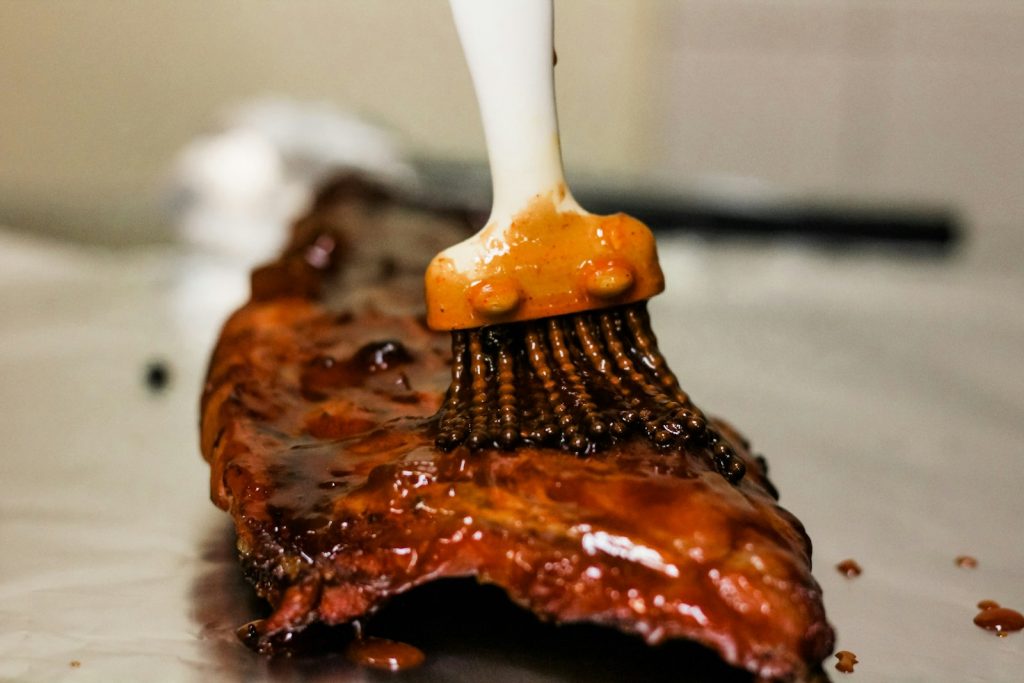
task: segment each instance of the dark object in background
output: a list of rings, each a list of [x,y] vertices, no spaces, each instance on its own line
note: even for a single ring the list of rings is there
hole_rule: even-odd
[[[144,377],[146,386],[152,394],[157,394],[161,393],[167,389],[170,383],[171,377],[171,371],[167,362],[159,359],[149,361],[145,367]]]
[[[767,238],[804,240],[829,245],[876,244],[896,246],[920,246],[944,252],[952,250],[962,238],[955,214],[948,208],[928,205],[896,204],[873,206],[835,202],[775,201],[732,202],[722,199],[660,195],[624,194],[620,197],[602,193],[580,198],[594,213],[603,213],[616,207],[646,223],[654,230],[682,229],[717,238]]]
[[[944,252],[954,249],[962,237],[955,213],[949,208],[931,205],[893,204],[875,206],[836,202],[818,202],[806,200],[730,201],[726,199],[666,194],[622,194],[618,196],[609,192],[581,193],[580,202],[597,214],[619,209],[637,218],[655,230],[685,230],[711,237],[756,237],[807,240],[827,245],[882,244],[897,246],[920,246]]]
[[[673,185],[654,185],[633,180],[612,183],[584,177],[573,181],[576,197],[587,210],[599,215],[620,211],[640,220],[656,232],[665,231],[689,232],[707,238],[754,238],[796,240],[826,246],[881,245],[899,248],[911,246],[919,247],[937,255],[951,253],[961,241],[964,229],[954,208],[946,205],[909,202],[878,204],[815,200],[798,196],[763,195],[756,192],[704,192]],[[424,182],[420,193],[427,204],[476,210],[486,220],[491,190],[489,172],[484,164],[429,159],[420,161],[419,169]]]

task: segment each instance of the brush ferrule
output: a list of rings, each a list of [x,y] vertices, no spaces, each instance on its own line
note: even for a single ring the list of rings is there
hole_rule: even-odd
[[[664,278],[658,263],[654,237],[645,225],[625,215],[597,216],[580,211],[561,210],[556,203],[557,197],[538,198],[506,226],[488,225],[476,235],[436,256],[428,267],[425,280],[428,326],[438,330],[462,329],[583,312],[648,299],[664,290]]]

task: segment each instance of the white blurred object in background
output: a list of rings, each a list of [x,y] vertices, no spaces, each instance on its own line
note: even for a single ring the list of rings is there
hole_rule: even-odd
[[[326,104],[274,99],[253,101],[228,111],[214,131],[196,138],[182,150],[172,166],[170,184],[170,209],[177,234],[190,248],[180,263],[171,308],[182,338],[209,348],[228,313],[247,299],[250,269],[279,255],[292,222],[309,206],[319,186],[341,171],[356,171],[391,188],[412,190],[418,182],[396,136],[352,114]]]
[[[281,249],[289,224],[308,206],[317,187],[339,171],[356,170],[386,185],[411,189],[417,180],[396,136],[355,116],[324,103],[307,103],[277,99],[251,102],[230,111],[216,131],[197,138],[183,149],[173,167],[171,183],[171,206],[174,221],[182,238],[202,251],[222,255],[241,265],[250,266],[273,257]]]

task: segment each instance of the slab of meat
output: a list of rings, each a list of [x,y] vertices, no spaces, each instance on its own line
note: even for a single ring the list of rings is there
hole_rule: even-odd
[[[798,520],[778,506],[762,465],[735,430],[716,422],[748,469],[737,486],[722,477],[703,453],[657,449],[641,438],[585,458],[548,448],[439,452],[434,446],[437,411],[450,378],[450,339],[425,329],[419,314],[423,265],[440,245],[456,241],[467,229],[463,218],[406,206],[350,178],[325,191],[309,215],[297,224],[290,246],[280,260],[253,273],[253,299],[228,320],[213,355],[202,402],[202,452],[211,465],[212,499],[234,517],[243,571],[275,611],[255,628],[254,639],[264,647],[315,622],[339,625],[372,612],[390,597],[442,577],[472,576],[503,588],[512,600],[547,620],[596,623],[638,634],[652,644],[672,638],[693,639],[717,651],[724,660],[768,680],[804,680],[832,650],[833,633],[824,616],[820,590],[810,572],[810,543]]]

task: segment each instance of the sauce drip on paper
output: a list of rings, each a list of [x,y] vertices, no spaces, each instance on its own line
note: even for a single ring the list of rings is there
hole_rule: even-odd
[[[983,600],[976,605],[981,611],[974,618],[974,623],[981,628],[995,632],[998,637],[1006,637],[1009,632],[1024,630],[1024,615],[1012,609],[1001,607],[997,602],[990,600]]]
[[[837,670],[843,673],[853,673],[855,665],[859,663],[856,654],[852,652],[843,650],[836,653],[835,656],[838,661],[835,666]]]
[[[401,671],[418,667],[424,662],[425,656],[423,652],[414,646],[408,644],[375,637],[363,637],[353,641],[346,650],[346,657],[352,662],[361,666],[392,671]]]
[[[852,559],[847,559],[836,565],[836,569],[842,574],[848,578],[854,578],[861,575],[862,569],[856,561]]]
[[[977,559],[971,556],[963,555],[955,557],[955,565],[961,568],[973,569],[978,567],[978,563]]]

